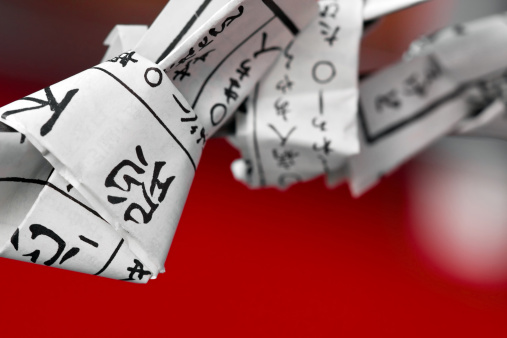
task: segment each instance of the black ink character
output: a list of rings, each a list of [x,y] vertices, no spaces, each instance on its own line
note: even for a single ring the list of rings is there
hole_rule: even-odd
[[[57,250],[55,254],[48,260],[42,263],[47,266],[52,266],[61,256],[65,252],[66,242],[53,231],[42,225],[38,224],[33,224],[28,228],[32,234],[30,239],[34,240],[40,236],[45,236],[49,238],[54,241],[57,245]],[[79,248],[73,247],[65,253],[61,260],[59,264],[63,264],[64,262],[78,254],[80,250]],[[29,257],[32,263],[36,263],[40,255],[40,250],[36,250],[31,253],[22,256]],[[16,250],[18,250],[18,246],[19,230],[16,231],[12,238],[11,237],[11,242]]]
[[[214,40],[209,40],[209,39],[206,35],[202,40],[202,41],[198,43],[198,45],[200,48],[200,50],[204,49],[206,47],[211,44]]]
[[[313,118],[312,121],[312,126],[318,129],[323,132],[327,131],[326,130],[326,126],[327,122],[326,121],[318,122],[318,120],[317,118]]]
[[[410,75],[404,82],[406,95],[415,95],[421,97],[425,97],[427,94],[432,84],[442,75],[442,71],[440,66],[434,58],[430,58],[428,67],[426,68],[422,77],[415,74]]]
[[[100,245],[96,242],[82,235],[81,236],[80,234],[79,239],[82,241],[96,248],[100,247],[98,246]]]
[[[300,154],[292,150],[285,149],[283,150],[279,153],[277,149],[273,149],[272,153],[274,158],[277,162],[278,166],[287,170],[294,166],[295,164],[295,160],[299,155]]]
[[[198,144],[202,141],[203,146],[206,142],[205,128],[203,126],[200,131],[200,138],[196,140],[197,145]]]
[[[220,124],[224,120],[227,115],[227,106],[222,103],[215,103],[210,110],[210,119],[213,126],[216,126]]]
[[[184,68],[176,70],[174,75],[173,80],[176,80],[177,77],[181,82],[184,78],[192,76],[190,72],[189,74],[190,63],[191,64],[193,60],[195,64],[196,61],[191,59],[195,56],[195,52],[194,48],[190,48],[188,54],[183,58],[179,60],[177,64],[172,64],[170,67],[171,70],[174,66],[179,66],[185,64]],[[205,59],[207,55],[205,55],[204,58]]]
[[[387,93],[383,95],[378,96],[375,100],[375,104],[377,112],[381,112],[385,109],[383,108],[386,107],[394,109],[398,109],[400,108],[402,103],[398,96],[398,92],[395,89],[391,90]]]
[[[335,41],[338,41],[338,34],[340,30],[340,29],[339,25],[333,28],[326,23],[327,22],[321,21],[319,23],[322,28],[321,33],[325,37],[324,41],[328,42],[330,46],[333,46]]]
[[[288,109],[289,102],[285,100],[286,101],[280,101],[283,99],[279,98],[278,98],[275,103],[274,106],[276,110],[276,113],[277,115],[282,117],[284,121],[287,121],[287,117],[286,115],[290,112]]]
[[[211,53],[215,51],[215,49],[213,49],[201,55],[196,57],[193,61],[193,64],[197,63],[199,61],[203,61],[201,62],[205,63],[207,58]]]
[[[42,100],[35,98],[27,97],[20,99],[40,104],[37,106],[8,111],[2,114],[2,118],[6,119],[8,116],[31,110],[35,110],[43,108],[49,106],[50,110],[54,112],[50,118],[41,128],[40,132],[41,136],[46,136],[50,132],[51,132],[56,122],[74,96],[79,90],[75,89],[68,91],[61,102],[58,102],[55,98],[50,88],[51,87],[43,88],[47,98],[47,101]]]
[[[268,124],[268,127],[272,129],[277,135],[280,139],[281,141],[280,146],[284,147],[292,133],[295,132],[296,128],[296,127],[291,128],[289,132],[288,132],[286,136],[284,136],[278,131],[276,127],[271,124]]]
[[[295,83],[291,81],[287,75],[285,75],[283,80],[281,80],[277,83],[276,88],[276,89],[280,91],[284,94],[288,91],[292,90],[292,88],[294,84]]]
[[[162,82],[163,78],[162,71],[156,67],[150,67],[146,69],[144,76],[145,81],[150,87],[154,88],[159,86]]]
[[[320,9],[319,13],[321,17],[326,18],[328,17],[335,18],[339,11],[339,5],[337,4],[329,4],[325,5],[321,5],[322,8]]]
[[[312,77],[315,82],[319,84],[326,84],[332,81],[336,76],[336,69],[333,63],[334,62],[322,60],[324,61],[319,61],[315,63],[312,69]]]
[[[225,30],[225,27],[227,27],[234,21],[238,18],[242,16],[244,9],[244,7],[243,6],[239,6],[238,9],[238,14],[233,16],[231,16],[225,19],[221,25],[221,29],[218,31],[214,28],[213,28],[209,30],[209,34],[214,37],[215,37],[220,34]]]
[[[324,115],[324,100],[323,91],[320,90],[319,93],[319,113],[320,115]]]
[[[321,146],[316,145],[318,144],[313,144],[312,149],[317,152],[322,152],[327,156],[332,151],[330,147],[332,141],[331,140],[327,140],[324,136],[323,142],[325,143]]]
[[[285,66],[287,70],[290,70],[291,65],[294,58],[294,55],[290,53],[290,50],[293,44],[294,40],[292,40],[287,46],[284,51],[282,55],[286,58],[286,62]]]
[[[134,276],[137,274],[138,275],[138,279],[141,280],[143,279],[145,275],[149,275],[153,274],[148,270],[144,270],[144,266],[139,260],[135,259],[132,261],[134,262],[134,266],[132,267],[128,267],[126,271],[130,271],[129,278],[124,280],[127,280],[125,281],[134,280]]]
[[[188,61],[184,68],[179,70],[176,70],[174,74],[173,80],[175,80],[178,78],[179,81],[181,81],[187,77],[189,77],[192,75],[189,72],[190,63],[193,61]]]
[[[430,57],[429,58],[429,63],[428,67],[425,71],[425,77],[427,81],[432,82],[439,78],[443,75],[443,72],[441,67],[437,60],[432,56]]]
[[[281,51],[282,50],[281,47],[277,46],[271,47],[266,48],[266,41],[268,36],[267,33],[263,32],[262,35],[262,44],[261,49],[254,53],[254,57],[255,59],[260,55],[264,53],[277,51]]]
[[[10,241],[15,250],[18,251],[19,245],[19,228],[18,228],[11,237],[11,239]]]
[[[184,113],[187,114],[191,113],[191,110],[184,107],[183,105],[177,97],[173,94],[173,98]],[[197,119],[198,118],[196,114],[194,112],[194,117],[185,118],[181,118],[181,122],[195,122]]]
[[[405,94],[410,96],[411,95],[415,95],[420,97],[424,97],[426,96],[428,87],[426,82],[420,80],[416,74],[412,74],[406,79],[404,83],[405,85]]]
[[[195,56],[195,51],[193,47],[192,46],[189,50],[188,55],[178,61],[177,65],[181,65],[186,63]]]
[[[234,101],[235,101],[238,99],[239,95],[233,88],[240,88],[240,84],[236,79],[232,78],[230,78],[230,84],[228,88],[224,88],[224,92],[227,100],[228,105],[229,104],[231,99]]]
[[[119,62],[122,66],[123,67],[127,66],[127,65],[129,62],[136,63],[138,62],[138,60],[133,58],[133,56],[135,53],[135,51],[130,51],[132,52],[127,52],[123,53],[116,57],[114,57],[107,62],[111,62],[116,63],[119,61]]]
[[[236,71],[240,76],[240,81],[242,81],[244,77],[249,77],[249,73],[251,69],[251,67],[247,66],[248,62],[249,64],[251,60],[250,59],[246,59],[248,60],[244,60],[240,65],[240,69],[239,67]]]
[[[93,275],[100,276],[103,272],[107,270],[113,260],[114,260],[125,241],[123,237],[118,244],[115,249],[107,260],[104,266],[97,272]],[[81,238],[85,236],[80,236],[80,239],[95,247],[98,247],[98,244],[88,239],[84,238]],[[89,241],[91,242],[87,242],[87,240]],[[97,244],[97,246],[94,245]]]
[[[122,177],[127,186],[126,188],[121,186],[117,183],[116,178],[122,169],[131,168],[138,175],[143,175],[147,171],[140,166],[147,167],[148,165],[140,145],[136,146],[136,154],[141,166],[127,159],[122,161],[110,172],[105,181],[106,188],[115,188],[125,192],[130,192],[133,185],[141,187],[145,201],[150,208],[147,212],[139,203],[131,203],[127,208],[124,214],[124,220],[140,224],[132,215],[133,210],[138,210],[142,216],[142,223],[146,224],[150,222],[154,213],[160,204],[165,199],[168,189],[176,176],[171,176],[162,183],[159,179],[160,172],[167,162],[155,162],[154,168],[149,189],[149,196],[144,183],[125,173]],[[120,204],[125,202],[129,198],[109,195],[107,200],[112,204]],[[152,200],[156,187],[160,192],[157,203]]]
[[[173,97],[176,102],[185,114],[189,114],[192,110],[185,108],[178,98],[173,94]],[[205,131],[204,127],[202,127],[200,133],[200,137],[196,142],[196,143],[200,143],[202,141],[203,146],[206,142]],[[194,112],[194,117],[185,118],[181,118],[180,121],[185,123],[190,122],[195,122],[198,118],[198,117]],[[192,125],[191,127],[190,134],[193,135],[196,133],[199,127],[198,125]]]

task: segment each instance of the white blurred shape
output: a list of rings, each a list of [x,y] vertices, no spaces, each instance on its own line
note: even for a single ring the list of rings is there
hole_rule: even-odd
[[[247,174],[248,170],[248,166],[246,162],[242,159],[238,159],[234,161],[233,161],[231,165],[231,170],[235,179],[242,182],[246,183],[248,179],[248,175]]]
[[[365,4],[363,17],[365,21],[374,19],[402,9],[413,6],[420,3],[428,1],[429,0],[368,0]]]
[[[507,145],[506,141],[466,138],[445,139],[427,152],[417,161],[418,165],[412,173],[409,191],[412,204],[410,209],[412,218],[413,233],[417,244],[426,256],[440,269],[456,278],[475,284],[488,285],[507,282]]]

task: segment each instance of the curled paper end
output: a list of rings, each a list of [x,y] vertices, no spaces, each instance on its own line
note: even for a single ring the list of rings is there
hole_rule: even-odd
[[[244,159],[237,159],[231,163],[231,170],[235,179],[245,184],[247,184],[248,180],[248,173],[249,167]]]
[[[498,99],[497,99],[481,111],[475,116],[467,118],[459,122],[454,132],[457,134],[468,134],[472,135],[476,133],[476,132],[480,134],[480,130],[484,127],[486,127],[491,124],[500,119],[505,118],[506,110],[505,103]]]

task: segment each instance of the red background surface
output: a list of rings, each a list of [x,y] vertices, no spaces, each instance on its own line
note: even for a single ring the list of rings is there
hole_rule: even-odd
[[[429,263],[414,242],[410,228],[410,204],[406,187],[407,175],[414,163],[406,165],[360,199],[351,199],[346,185],[332,191],[325,188],[321,179],[280,192],[275,190],[250,191],[232,178],[228,165],[239,156],[224,140],[211,140],[206,148],[166,263],[167,272],[142,286],[0,258],[0,287],[2,294],[0,306],[0,336],[106,336],[241,337],[344,337],[366,336],[412,337],[445,336],[476,337],[507,337],[507,285],[484,286],[472,285],[452,278]],[[0,75],[0,105],[8,103],[70,74],[57,74],[42,80],[28,75],[13,79],[6,70],[9,66],[2,61]],[[53,55],[55,65],[65,59],[59,54],[43,49],[44,55]],[[397,20],[407,20],[405,16],[394,16],[386,25],[392,29]],[[33,62],[40,67],[33,52],[20,62]],[[153,17],[165,1],[153,1]],[[81,69],[92,65],[98,58],[93,54]],[[93,42],[100,46],[101,38]]]

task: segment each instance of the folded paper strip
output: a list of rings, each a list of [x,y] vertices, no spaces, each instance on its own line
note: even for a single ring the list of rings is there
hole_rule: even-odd
[[[463,128],[464,120],[468,125],[467,132],[471,132],[498,115],[504,115],[501,111],[496,113],[489,108],[497,100],[506,94],[500,83],[505,82],[505,73],[507,69],[507,27],[504,14],[486,18],[448,28],[415,42],[407,54],[406,60],[384,70],[363,81],[360,88],[359,133],[362,151],[348,160],[348,172],[351,189],[354,195],[360,195],[373,186],[382,176],[391,172],[422,150],[441,138]]]
[[[294,42],[291,55],[301,73],[286,68],[286,63],[279,61],[262,81],[252,97],[253,104],[236,114],[237,130],[231,141],[241,152],[244,158],[231,164],[236,178],[254,188],[269,187],[286,188],[292,184],[326,175],[328,186],[332,187],[348,180],[352,193],[359,196],[375,185],[383,175],[387,174],[445,135],[460,133],[481,136],[505,137],[507,129],[505,119],[507,52],[507,27],[503,14],[448,28],[414,42],[403,61],[367,77],[359,87],[359,104],[349,105],[355,92],[354,80],[357,75],[341,71],[334,82],[313,84],[312,88],[300,84],[329,78],[334,73],[335,63],[329,60],[337,59],[346,64],[344,55],[357,55],[357,50],[350,47],[359,36],[346,36],[347,28],[358,31],[357,12],[349,2],[339,7],[344,17],[337,16],[337,24],[341,24],[333,57],[312,60],[304,47],[297,49],[298,43],[319,50],[318,56],[327,55],[321,49],[327,27],[333,27],[324,20],[329,12],[329,1],[321,1],[321,17],[310,25],[308,30]],[[303,82],[304,76],[313,72],[318,76]],[[329,97],[339,101],[328,105]],[[358,67],[354,62],[348,62],[350,68]]]
[[[309,26],[284,52],[283,57],[278,60],[268,74],[262,79],[242,110],[236,116],[237,134],[229,139],[240,149],[243,158],[233,163],[232,170],[236,178],[253,187],[266,187],[271,186],[286,188],[295,183],[309,180],[343,166],[347,157],[359,152],[356,118],[358,95],[358,68],[359,50],[363,21],[363,6],[361,1],[321,0],[319,15]]]
[[[118,279],[144,283],[161,272],[206,140],[230,118],[249,92],[290,41],[317,14],[317,4],[312,0],[301,0],[296,7],[290,0],[269,1],[234,0],[225,2],[218,11],[204,13],[204,21],[175,43],[176,37],[148,30],[143,36],[140,47],[149,58],[135,50],[125,51],[101,64],[1,108],[0,117],[1,122],[20,133],[2,133],[0,177],[2,200],[11,200],[10,193],[24,201],[22,207],[5,210],[8,215],[0,226],[1,256]],[[134,30],[119,28],[107,41],[112,49],[134,44],[139,38],[126,38],[122,33]],[[157,44],[164,46],[162,55],[155,59],[149,49],[142,46],[145,36],[158,35]],[[162,12],[166,22],[178,17],[178,5],[183,6],[183,1],[168,4],[172,10]],[[15,163],[31,169],[22,175],[7,163]],[[224,89],[237,82],[229,95],[224,96]],[[1,205],[4,209],[12,206],[12,201]],[[137,35],[145,29],[141,27],[135,30]]]
[[[369,77],[358,86],[358,52],[363,21],[423,1],[409,0],[391,2],[327,0],[233,0],[201,1],[171,0],[148,30],[147,26],[117,26],[104,42],[110,47],[101,64],[12,103],[0,109],[0,256],[142,284],[164,271],[164,264],[206,141],[232,120],[236,133],[228,138],[240,150],[242,157],[231,166],[236,177],[253,188],[272,186],[282,188],[326,174],[329,187],[348,179],[353,195],[363,194],[385,175],[432,143],[450,133],[506,138],[507,66],[507,25],[503,14],[446,29],[415,41],[402,61]]]

